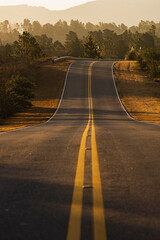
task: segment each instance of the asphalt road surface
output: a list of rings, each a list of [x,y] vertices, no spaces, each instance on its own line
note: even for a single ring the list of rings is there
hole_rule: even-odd
[[[59,110],[49,123],[1,134],[0,139],[0,240],[96,240],[160,240],[160,126],[139,122],[132,120],[123,109],[117,96],[112,77],[112,62],[74,62],[70,69],[64,94]]]

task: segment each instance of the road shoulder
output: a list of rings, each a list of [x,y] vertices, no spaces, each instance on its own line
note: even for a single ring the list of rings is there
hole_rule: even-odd
[[[133,118],[140,121],[150,122],[160,124],[160,82],[155,79],[148,78],[142,71],[138,70],[136,66],[136,62],[126,61],[128,62],[119,62],[115,63],[114,68],[114,76],[118,92],[121,100],[126,109]]]

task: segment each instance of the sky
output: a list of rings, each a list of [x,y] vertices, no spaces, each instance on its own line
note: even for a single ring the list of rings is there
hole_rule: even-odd
[[[61,10],[76,6],[82,4],[86,3],[87,2],[94,1],[92,0],[0,0],[0,6],[15,5],[26,4],[32,6],[42,6],[52,10]]]

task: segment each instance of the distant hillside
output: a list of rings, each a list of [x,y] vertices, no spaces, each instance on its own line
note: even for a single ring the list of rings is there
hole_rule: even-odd
[[[42,24],[44,24],[48,22],[54,24],[60,19],[65,20],[68,22],[72,19],[78,19],[84,23],[89,22],[96,24],[100,22],[114,22],[117,24],[125,23],[124,24],[129,26],[133,25],[137,25],[141,20],[152,20],[156,22],[160,21],[159,13],[160,5],[160,0],[133,0],[99,0],[91,2],[62,11],[52,11],[47,9],[43,7],[31,7],[26,5],[10,6],[0,6],[0,21],[8,20],[11,22],[22,22],[24,18],[28,18],[32,21],[37,20]]]

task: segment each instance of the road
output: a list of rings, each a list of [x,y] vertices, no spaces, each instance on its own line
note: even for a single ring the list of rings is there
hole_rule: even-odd
[[[123,109],[117,96],[112,77],[112,62],[74,62],[71,67],[69,72],[62,102],[56,115],[48,123],[5,133],[0,135],[0,240],[7,240],[80,240],[158,240],[160,235],[160,129],[158,125],[144,123],[132,120]]]

